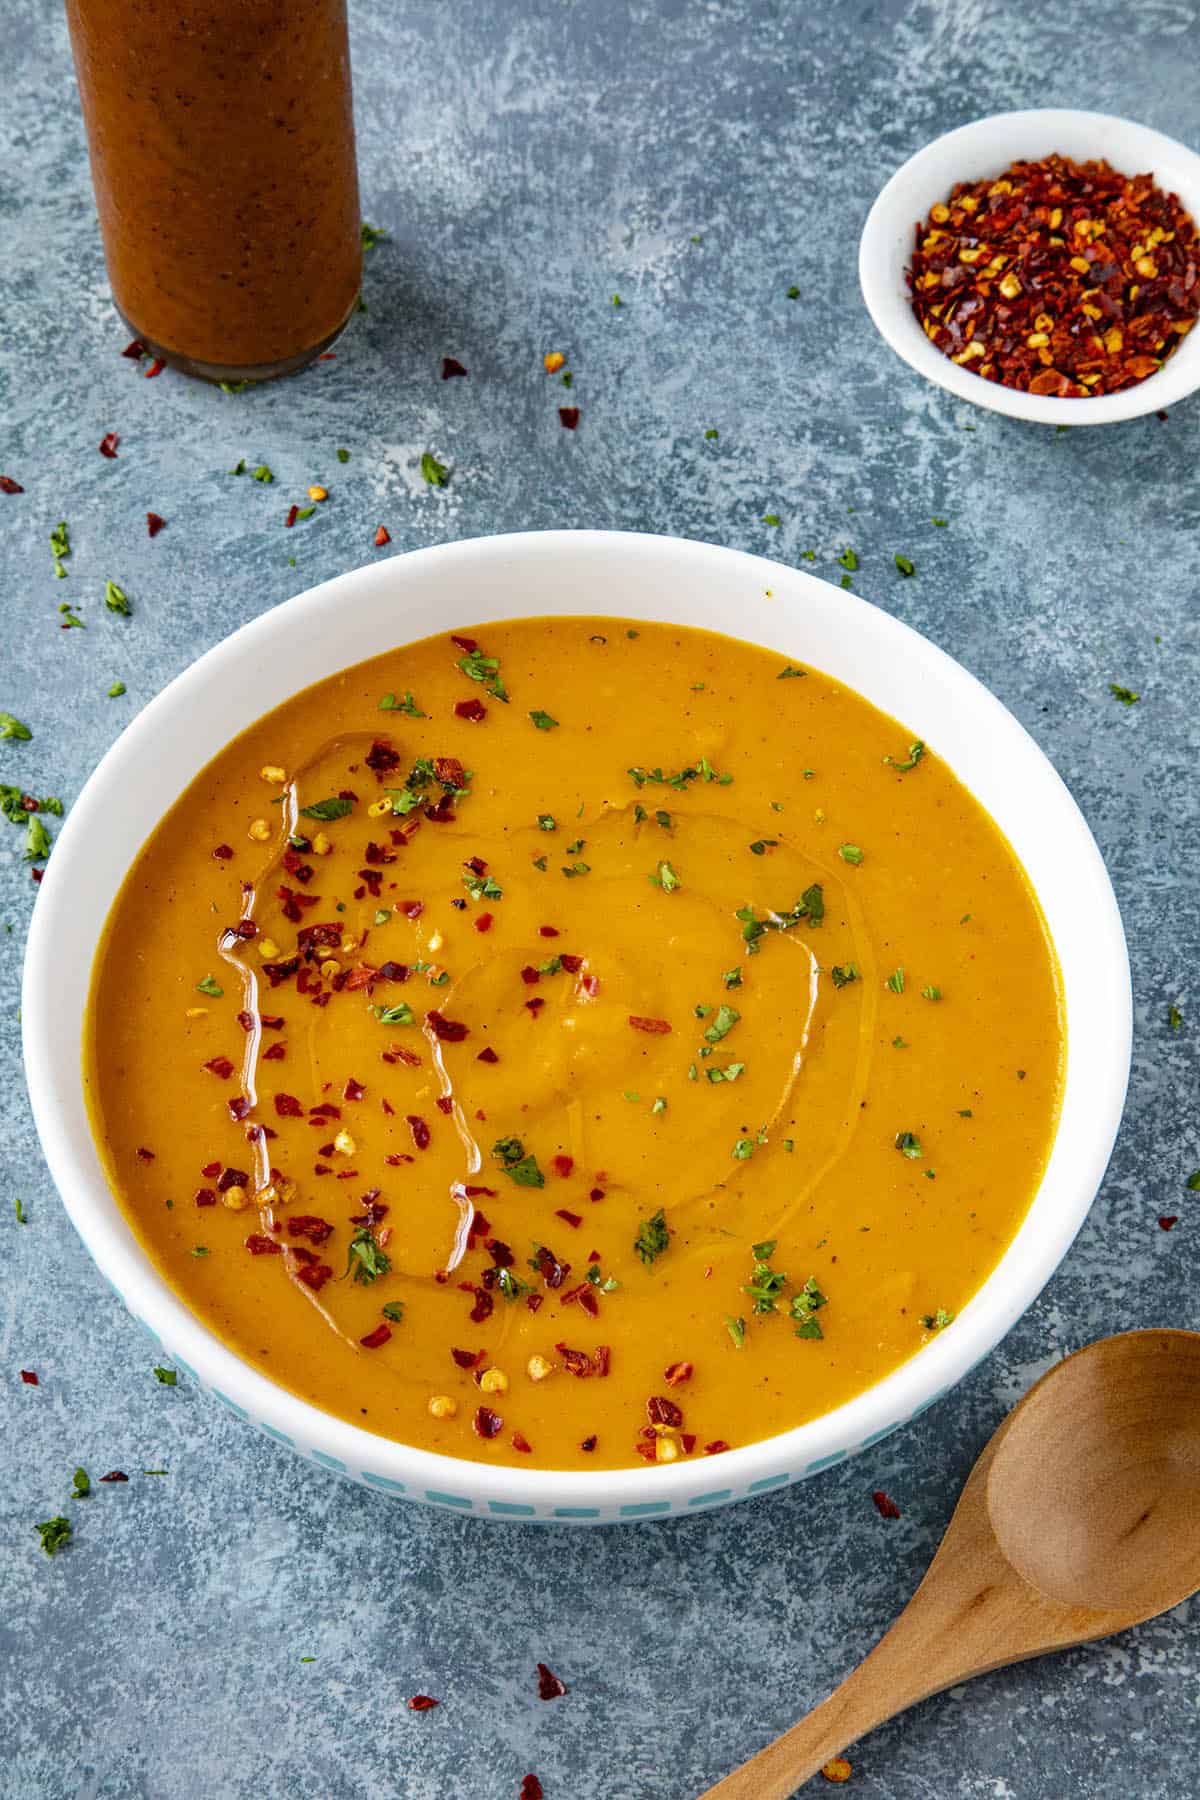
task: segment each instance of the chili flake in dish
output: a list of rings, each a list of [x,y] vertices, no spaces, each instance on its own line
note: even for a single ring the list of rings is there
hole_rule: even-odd
[[[1176,196],[1159,189],[1150,174],[1124,175],[1102,160],[1079,163],[1055,154],[1039,161],[1016,161],[998,178],[958,184],[917,228],[908,279],[914,312],[932,343],[954,362],[988,380],[1037,395],[1076,398],[1114,393],[1154,375],[1192,327],[1200,310],[1200,247],[1195,223]]]
[[[376,1433],[463,1458],[549,1468],[630,1467],[711,1456],[808,1420],[864,1390],[945,1329],[993,1269],[1034,1194],[1055,1128],[1063,1051],[1056,961],[1024,872],[989,818],[927,744],[837,682],[761,649],[697,630],[596,617],[511,622],[424,641],[336,674],[248,726],[169,809],[130,869],[97,951],[84,1051],[85,1090],[111,1184],[150,1258],[201,1319],[247,1361],[317,1406]]]

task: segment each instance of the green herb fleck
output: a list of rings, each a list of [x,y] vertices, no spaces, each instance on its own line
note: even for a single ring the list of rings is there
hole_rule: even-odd
[[[352,811],[353,802],[349,799],[339,795],[326,798],[300,809],[301,816],[319,821],[330,822],[346,816]]]
[[[921,988],[921,993],[923,997],[930,1001],[936,1002],[941,1000],[942,994],[940,987],[933,985],[929,985]]]
[[[385,1025],[394,1025],[407,1026],[415,1023],[415,1016],[410,1006],[404,1001],[389,1007],[377,1006],[372,1008],[378,1021]]]
[[[31,740],[33,734],[28,726],[23,723],[10,713],[0,711],[0,740],[7,739],[25,741]]]
[[[851,962],[843,966],[833,965],[830,972],[835,989],[840,989],[853,982],[859,977],[859,971],[856,965]]]
[[[658,1256],[669,1247],[669,1233],[666,1223],[664,1209],[660,1208],[647,1219],[641,1221],[633,1246],[640,1259],[648,1266],[652,1265]]]
[[[378,243],[387,239],[389,235],[387,229],[375,227],[365,220],[360,225],[361,244],[364,251],[371,251]]]
[[[780,526],[781,522],[780,516],[774,513],[763,514],[762,521],[765,525],[776,528]]]
[[[710,1044],[714,1044],[724,1039],[740,1019],[740,1014],[735,1008],[723,1002],[718,1008],[715,1016],[703,1033],[704,1039]]]
[[[49,539],[56,578],[64,578],[66,574],[63,562],[71,553],[71,549],[66,521],[59,521],[52,530]]]
[[[940,1307],[936,1313],[923,1315],[921,1322],[924,1328],[928,1330],[941,1330],[948,1326],[954,1320],[955,1314]]]
[[[1113,683],[1109,683],[1109,692],[1121,703],[1126,706],[1131,706],[1139,701],[1141,697],[1139,693],[1128,687]]]
[[[365,1224],[357,1230],[349,1245],[348,1259],[345,1274],[353,1273],[355,1283],[369,1285],[377,1278],[388,1273],[391,1268],[390,1258],[378,1245],[371,1226]]]
[[[856,554],[852,548],[847,547],[836,560],[846,571],[855,572],[859,566]]]
[[[105,587],[105,605],[109,611],[124,616],[131,616],[132,609],[125,591],[116,583],[111,580],[106,580]]]
[[[678,889],[681,885],[680,878],[670,862],[664,860],[658,863],[656,872],[648,877],[652,884],[658,886],[666,893],[670,893]]]
[[[754,1139],[743,1137],[735,1141],[731,1153],[734,1159],[741,1160],[747,1160],[753,1155],[755,1144]]]
[[[719,430],[713,426],[705,429],[704,436],[706,440],[717,440],[719,437]]]
[[[484,685],[486,691],[507,704],[509,696],[500,674],[500,660],[487,655],[478,647],[463,656],[457,663],[458,668],[469,678]]]
[[[75,1469],[73,1476],[73,1484],[70,1499],[81,1500],[90,1496],[91,1492],[91,1482],[86,1470],[81,1466]]]
[[[263,484],[272,484],[275,476],[269,466],[264,463],[255,467],[251,473],[253,480]]]
[[[159,1383],[164,1386],[173,1387],[177,1386],[177,1374],[175,1370],[155,1365],[153,1372]]]
[[[901,576],[910,577],[915,575],[916,569],[912,561],[906,556],[900,553],[894,553],[894,563]]]
[[[538,709],[529,712],[528,716],[538,730],[547,731],[557,728],[559,722],[545,711]]]
[[[492,1154],[499,1160],[504,1171],[517,1186],[543,1188],[545,1179],[534,1155],[526,1152],[520,1138],[508,1137],[497,1141],[492,1148]]]
[[[442,488],[448,485],[450,471],[448,467],[437,460],[430,451],[422,452],[420,463],[420,470],[424,479],[431,487]]]
[[[943,528],[947,527],[950,523],[948,519],[935,516],[931,518],[931,523],[936,527]]]
[[[42,820],[35,814],[30,814],[28,818],[26,842],[24,861],[34,862],[46,860],[51,848],[51,838]]]
[[[800,290],[798,286],[793,283],[786,291],[786,297],[790,300],[794,301],[800,297]]]
[[[838,854],[844,861],[853,866],[858,866],[863,862],[864,854],[860,847],[849,843],[838,846]]]
[[[736,1350],[740,1350],[744,1347],[746,1331],[745,1319],[739,1316],[725,1315],[725,1325]]]
[[[1167,1020],[1170,1031],[1178,1031],[1183,1025],[1183,1016],[1178,1006],[1173,1003],[1168,1007]]]
[[[383,1304],[382,1311],[384,1318],[394,1323],[402,1323],[404,1316],[404,1305],[402,1301],[394,1300]]]
[[[884,755],[883,762],[899,772],[905,772],[915,768],[922,759],[926,750],[925,744],[918,740],[910,745],[907,759],[903,760],[896,759],[889,755]]]
[[[894,1141],[895,1147],[905,1157],[909,1159],[919,1159],[923,1153],[919,1137],[911,1131],[900,1131]]]
[[[108,698],[115,698],[124,696],[127,691],[126,685],[121,680],[117,679],[111,685],[107,692]]]
[[[479,876],[470,871],[465,871],[462,878],[465,886],[471,898],[477,901],[481,899],[499,899],[503,897],[503,888],[489,875]]]
[[[904,993],[905,981],[904,970],[902,966],[898,966],[892,975],[888,977],[885,983],[886,988],[896,994]]]
[[[72,1534],[72,1526],[66,1518],[60,1515],[34,1525],[40,1537],[41,1547],[48,1556],[53,1556],[69,1542]]]
[[[724,986],[727,990],[743,986],[743,977],[740,964],[724,972],[722,978]]]
[[[545,832],[550,832],[557,829],[557,822],[553,816],[549,814],[539,814],[537,817],[538,828]]]
[[[14,1199],[14,1209],[16,1221],[20,1224],[25,1225],[29,1222],[23,1208],[22,1198],[18,1197]]]
[[[808,674],[807,670],[794,666],[789,663],[777,675],[776,679],[803,678]]]
[[[211,974],[206,974],[204,978],[196,984],[196,991],[214,998],[223,996],[223,989]]]

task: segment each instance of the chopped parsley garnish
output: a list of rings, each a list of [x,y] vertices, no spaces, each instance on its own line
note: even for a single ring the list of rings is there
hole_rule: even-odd
[[[718,1007],[715,1017],[702,1034],[708,1043],[714,1044],[722,1040],[740,1019],[740,1013],[730,1005],[723,1003]]]
[[[767,848],[778,847],[778,840],[770,839],[760,839],[752,842],[749,846],[751,853],[760,856],[764,855]]]
[[[921,1322],[924,1328],[928,1330],[941,1330],[953,1322],[955,1314],[940,1307],[936,1313],[923,1315]]]
[[[547,857],[544,855],[540,857],[532,860],[532,866],[545,873],[547,869]]]
[[[886,980],[885,985],[888,990],[898,995],[904,993],[905,983],[905,976],[903,966],[898,966],[894,972]]]
[[[640,766],[628,768],[627,772],[638,789],[648,785],[665,785],[681,792],[686,790],[689,782],[700,780],[726,785],[732,784],[733,778],[732,774],[720,774],[714,769],[706,756],[701,756],[695,766],[689,766],[672,773],[665,773],[661,767],[649,769]]]
[[[613,1276],[604,1277],[599,1266],[593,1263],[588,1268],[586,1272],[586,1278],[589,1283],[603,1293],[610,1294],[619,1290],[621,1283]]]
[[[884,763],[899,772],[905,772],[915,768],[925,755],[926,747],[923,741],[918,740],[909,745],[908,759],[902,760],[894,758],[890,755],[885,755],[883,759]]]
[[[478,647],[458,659],[457,666],[469,679],[481,683],[487,692],[503,702],[508,703],[509,695],[500,674],[500,662],[498,658],[488,656]]]
[[[442,488],[448,484],[450,472],[448,467],[436,459],[430,451],[424,451],[420,460],[420,471],[425,481],[433,487]]]
[[[964,1118],[973,1118],[973,1113],[972,1109],[958,1109],[958,1116]]]
[[[404,1305],[402,1301],[395,1300],[385,1303],[382,1308],[383,1317],[393,1323],[402,1323],[404,1318]]]
[[[537,822],[539,829],[545,832],[550,832],[557,829],[557,822],[553,815],[544,813],[537,815]]]
[[[652,1265],[658,1256],[669,1247],[669,1236],[664,1209],[659,1208],[653,1215],[641,1221],[633,1246],[640,1259],[648,1266]]]
[[[252,479],[263,484],[271,484],[274,480],[273,472],[267,464],[259,464],[252,472]]]
[[[838,854],[844,861],[856,867],[862,863],[864,854],[860,847],[846,842],[838,847]]]
[[[301,816],[320,821],[330,822],[348,815],[352,809],[353,801],[340,795],[326,798],[300,809]]]
[[[788,931],[805,919],[814,927],[819,927],[824,920],[825,912],[822,885],[813,882],[788,911],[768,912],[765,918],[759,919],[751,905],[737,909],[735,916],[742,924],[742,937],[751,955],[759,950],[759,939],[769,930]]]
[[[678,889],[682,885],[679,877],[669,861],[660,861],[657,866],[657,872],[648,877],[652,884],[658,886],[666,893],[670,893]]]
[[[908,1043],[899,1034],[892,1041],[892,1047],[897,1049],[904,1050],[910,1047]]]
[[[64,578],[66,574],[63,562],[71,553],[71,549],[66,521],[59,521],[52,529],[49,539],[56,578]]]
[[[123,697],[127,691],[126,685],[121,680],[117,679],[111,685],[107,691],[107,697],[112,698]]]
[[[360,225],[361,244],[364,251],[371,251],[378,243],[387,239],[389,235],[386,229],[375,227],[365,220]]]
[[[853,572],[858,569],[858,559],[853,549],[848,546],[836,560],[846,571]]]
[[[500,1162],[505,1173],[520,1187],[543,1188],[545,1179],[534,1155],[526,1152],[520,1138],[508,1137],[497,1141],[492,1148],[492,1153]]]
[[[58,610],[62,618],[62,629],[69,629],[73,628],[86,629],[85,622],[75,614],[68,603],[64,602],[59,605]],[[65,570],[57,571],[65,574]]]
[[[349,1246],[346,1274],[353,1274],[354,1281],[359,1284],[368,1285],[380,1276],[387,1274],[391,1268],[390,1258],[377,1242],[371,1226],[365,1225],[358,1228]]]
[[[25,1225],[29,1222],[23,1208],[23,1204],[20,1197],[14,1198],[14,1210],[16,1221],[20,1224]]]
[[[533,1291],[532,1287],[519,1279],[510,1267],[499,1268],[497,1275],[497,1285],[506,1299],[514,1301]]]
[[[719,437],[719,429],[714,427],[705,428],[704,434],[705,440],[717,440]]]
[[[780,516],[773,513],[763,514],[762,522],[769,527],[779,527],[781,523]]]
[[[557,728],[559,723],[553,716],[543,710],[536,709],[529,712],[528,716],[538,730],[547,731]]]
[[[936,1002],[941,1000],[942,994],[940,987],[933,985],[927,985],[920,990],[923,997],[930,1001]]]
[[[777,675],[776,679],[803,678],[808,674],[807,670],[788,664]]]
[[[736,966],[724,972],[722,978],[724,987],[728,990],[743,986],[743,977],[741,967]]]
[[[943,528],[948,527],[949,523],[948,519],[935,516],[931,518],[931,523],[936,527]]]
[[[30,862],[42,861],[48,856],[51,846],[51,838],[42,820],[35,813],[28,816],[26,847],[23,860]]]
[[[901,1131],[896,1136],[894,1143],[896,1149],[905,1157],[909,1159],[917,1159],[921,1157],[923,1152],[919,1137],[911,1131]]]
[[[29,741],[33,735],[30,728],[8,712],[0,712],[0,739],[9,739],[25,741]]]
[[[131,616],[132,609],[125,591],[116,583],[111,580],[106,580],[105,587],[105,605],[111,612],[125,616]]]
[[[915,565],[908,557],[900,553],[894,553],[894,563],[901,576],[910,577],[916,574]]]
[[[90,1496],[91,1492],[91,1482],[86,1470],[81,1466],[76,1468],[73,1474],[73,1484],[70,1499],[81,1500]]]
[[[724,1067],[710,1066],[705,1071],[708,1081],[712,1083],[729,1082],[737,1080],[745,1070],[746,1064],[742,1062],[731,1062]]]
[[[653,1102],[651,1108],[651,1113],[655,1115],[660,1115],[668,1110],[668,1103],[665,1097],[659,1095]]]
[[[376,910],[373,919],[373,924],[377,927],[381,926],[389,922],[392,915],[390,909],[381,909]]]
[[[1168,1008],[1167,1019],[1169,1029],[1176,1032],[1183,1026],[1183,1016],[1177,1004],[1172,1003]]]
[[[744,1347],[746,1331],[746,1326],[744,1318],[725,1315],[726,1326],[735,1349],[740,1350]]]
[[[1185,1185],[1189,1191],[1200,1191],[1200,1168],[1190,1174],[1187,1178]]]
[[[463,875],[462,879],[472,900],[503,898],[503,889],[490,874],[482,877],[467,870]]]
[[[1139,693],[1126,686],[1110,683],[1109,692],[1121,703],[1126,706],[1131,706],[1139,701],[1141,697]]]
[[[569,878],[584,876],[591,872],[590,865],[582,861],[577,861],[568,866],[562,866],[562,873]]]
[[[175,1370],[159,1366],[153,1367],[153,1373],[160,1384],[174,1388],[177,1384],[177,1374]]]
[[[798,1338],[823,1340],[823,1331],[814,1313],[827,1303],[827,1298],[818,1287],[815,1277],[809,1277],[799,1293],[793,1295],[790,1307],[790,1317],[797,1327],[794,1335]]]
[[[741,1290],[754,1301],[753,1310],[755,1314],[766,1315],[776,1311],[776,1303],[787,1283],[787,1274],[771,1269],[769,1260],[777,1247],[773,1240],[754,1247],[753,1252],[755,1258],[752,1281]]]
[[[48,1556],[53,1556],[70,1541],[72,1529],[70,1521],[60,1515],[35,1525],[35,1529],[39,1534],[42,1548]]]
[[[379,703],[379,710],[392,711],[397,711],[412,717],[423,718],[429,716],[416,705],[411,692],[406,691],[399,700],[393,693],[384,694]]]
[[[344,465],[350,460],[350,454],[349,450],[343,447],[338,447],[336,451],[336,455],[338,462]]]
[[[741,1160],[747,1160],[754,1154],[755,1144],[753,1138],[743,1137],[735,1141],[731,1153],[734,1159]]]
[[[859,971],[856,965],[852,963],[843,966],[833,965],[830,972],[835,989],[840,989],[858,979]]]
[[[793,284],[786,291],[786,297],[790,300],[797,300],[800,296],[800,291],[799,287]]]
[[[398,1025],[405,1026],[415,1024],[415,1016],[410,1006],[404,1001],[389,1007],[377,1006],[372,1009],[380,1023],[387,1025]]]
[[[204,978],[196,984],[196,991],[211,997],[222,997],[224,991],[211,974],[206,974]]]

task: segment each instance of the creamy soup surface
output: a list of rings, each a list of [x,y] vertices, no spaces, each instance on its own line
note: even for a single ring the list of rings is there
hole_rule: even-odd
[[[867,1388],[945,1330],[997,1262],[1031,1202],[1055,1131],[1064,1051],[1058,972],[1042,917],[1019,863],[991,820],[928,746],[841,684],[771,653],[702,631],[605,618],[529,619],[426,640],[332,676],[248,727],[188,787],[146,843],[117,898],[97,957],[83,1058],[89,1105],[112,1185],[151,1259],[191,1308],[241,1356],[308,1401],[382,1435],[454,1456],[562,1470],[711,1456],[808,1420]]]

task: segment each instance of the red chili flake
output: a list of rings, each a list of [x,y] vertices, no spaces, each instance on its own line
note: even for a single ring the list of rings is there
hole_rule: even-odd
[[[431,1139],[430,1127],[420,1115],[406,1115],[415,1148],[419,1150],[425,1150],[429,1146]]]
[[[248,1236],[244,1241],[245,1247],[255,1256],[280,1253],[282,1248],[280,1243],[264,1235],[256,1233]]]
[[[298,516],[299,510],[298,505],[294,504],[290,507],[285,519],[285,528],[289,528],[293,527]]]
[[[540,936],[548,938],[557,938],[560,934],[558,929],[549,925],[543,925],[538,928]]]
[[[141,341],[135,338],[120,353],[122,357],[137,361],[146,353],[145,348]]]
[[[497,1053],[490,1045],[481,1050],[476,1057],[477,1061],[491,1064],[495,1064],[500,1060]]]
[[[593,1202],[597,1202],[602,1201],[605,1197],[605,1190],[599,1187],[593,1187],[589,1193],[589,1199]]]
[[[380,1347],[390,1340],[392,1334],[389,1324],[382,1322],[359,1341],[362,1347],[373,1350]]]
[[[544,1790],[536,1774],[528,1772],[522,1779],[518,1800],[544,1800]]]
[[[547,1701],[564,1696],[568,1691],[565,1683],[542,1662],[536,1664],[538,1680],[538,1695],[540,1699]]]
[[[1157,1222],[1160,1228],[1165,1231],[1171,1230],[1178,1222],[1179,1215],[1165,1215],[1159,1217]]]
[[[561,425],[572,432],[577,428],[580,416],[580,409],[576,407],[562,407],[558,408]]]
[[[521,969],[520,973],[521,981],[527,985],[536,985],[540,980],[540,974],[538,970],[531,965],[526,965]]]
[[[513,1431],[510,1440],[513,1449],[523,1454],[532,1454],[532,1447],[521,1431]]]
[[[145,373],[147,379],[157,377],[166,366],[164,359],[155,358]]]
[[[713,1440],[704,1446],[704,1453],[707,1455],[714,1455],[726,1452],[730,1447],[726,1440]]]
[[[524,1002],[525,1009],[528,1010],[536,1017],[544,1007],[546,1003],[544,998],[536,997]]]
[[[422,1694],[418,1694],[411,1697],[408,1701],[408,1707],[415,1712],[423,1712],[437,1707],[441,1702],[430,1696]]]
[[[234,854],[232,847],[226,844],[220,844],[213,849],[212,854],[213,858],[219,860],[231,860]]]
[[[1200,314],[1200,242],[1194,222],[1175,195],[1164,193],[1147,173],[1127,177],[1100,160],[1080,164],[1057,154],[1038,161],[1014,162],[1000,178],[958,184],[918,228],[908,277],[914,311],[930,341],[958,365],[999,384],[1036,394],[1073,398],[1119,391],[1152,375],[1172,353]]]
[[[670,1365],[665,1371],[664,1378],[669,1386],[675,1387],[689,1380],[694,1372],[694,1365],[689,1361],[678,1361]]]
[[[217,1056],[204,1063],[203,1068],[221,1080],[226,1080],[233,1074],[234,1064],[227,1056]]]
[[[677,1429],[683,1426],[683,1412],[673,1401],[663,1396],[656,1395],[649,1398],[646,1404],[647,1418],[652,1425],[657,1424]]]
[[[669,1022],[661,1019],[630,1015],[627,1023],[636,1030],[651,1034],[665,1034],[670,1033],[672,1028]]]
[[[217,1184],[220,1191],[225,1193],[230,1187],[239,1186],[244,1188],[249,1185],[249,1177],[246,1172],[227,1166],[220,1174]],[[219,1168],[219,1165],[205,1165],[204,1173]]]
[[[152,540],[164,527],[167,520],[155,512],[151,511],[146,513],[148,535]]]
[[[871,1494],[874,1504],[880,1516],[887,1520],[899,1519],[902,1515],[899,1507],[884,1490],[876,1490]]]
[[[555,1345],[556,1350],[562,1359],[567,1370],[578,1378],[589,1378],[593,1372],[591,1359],[587,1352],[572,1348],[561,1342]]]
[[[455,716],[468,721],[480,722],[487,717],[487,709],[483,703],[475,697],[467,700],[461,700],[455,703],[454,710]]]
[[[251,1110],[251,1102],[245,1096],[239,1096],[227,1101],[227,1108],[231,1116],[235,1121],[240,1122],[244,1120]]]
[[[499,1191],[488,1186],[478,1185],[465,1185],[462,1190],[464,1197],[472,1199],[481,1196],[492,1198],[497,1197]]]
[[[575,1213],[565,1209],[556,1209],[555,1216],[561,1219],[573,1228],[578,1228],[582,1222],[581,1216]]]
[[[444,785],[460,789],[465,786],[465,769],[463,763],[457,757],[443,756],[435,756],[433,760],[435,778]]]
[[[98,447],[100,454],[109,459],[117,459],[119,439],[118,433],[110,431],[103,436]]]
[[[315,1265],[297,1268],[296,1272],[297,1278],[313,1291],[319,1291],[333,1274],[332,1267],[323,1263],[316,1263]]]
[[[222,1164],[218,1161],[212,1161],[202,1165],[200,1173],[207,1179],[213,1179],[222,1173]],[[231,1181],[228,1185],[234,1185],[239,1181],[245,1179],[238,1174],[235,1181]]]
[[[139,1159],[146,1162],[151,1162],[155,1160],[155,1153],[145,1147],[137,1147],[136,1154]]]
[[[475,1369],[483,1362],[486,1356],[486,1351],[482,1350],[475,1352],[451,1347],[451,1354],[454,1361],[459,1367],[465,1370]]]
[[[571,1156],[560,1153],[553,1156],[552,1165],[559,1176],[565,1179],[571,1175],[575,1163]]]
[[[584,960],[580,955],[563,952],[559,958],[563,969],[570,974],[577,974],[581,968]]]
[[[599,978],[593,974],[586,974],[581,977],[579,984],[579,990],[589,998],[595,998],[599,991],[600,985]]]
[[[99,1480],[104,1483],[121,1483],[128,1482],[129,1478],[125,1472],[118,1470],[113,1470],[99,1477]]]
[[[267,1047],[263,1054],[264,1060],[285,1060],[287,1053],[286,1046],[282,1043],[276,1043]]]
[[[473,1428],[477,1435],[485,1439],[491,1439],[498,1435],[503,1425],[503,1419],[488,1406],[479,1406],[473,1418]]]
[[[453,1109],[453,1099],[450,1094],[438,1096],[435,1100],[435,1104],[439,1111],[448,1116],[450,1115]]]
[[[277,1114],[281,1117],[303,1117],[304,1109],[300,1101],[295,1097],[286,1093],[277,1093],[274,1097],[274,1106]]]
[[[24,1384],[35,1386],[40,1385],[38,1375],[33,1371],[23,1369],[19,1371],[21,1380]]]
[[[468,377],[469,371],[456,358],[445,356],[442,361],[442,380],[454,378]]]
[[[451,634],[450,642],[468,654],[479,648],[478,641],[471,637],[457,634]]]
[[[0,475],[0,492],[11,495],[21,494],[25,491],[22,485],[12,478],[6,475]]]
[[[391,542],[390,535],[385,526],[381,524],[378,527],[373,540],[375,547],[382,547]]]
[[[44,869],[34,867],[30,870],[31,878],[35,885],[40,885],[44,877]]]
[[[559,1262],[552,1251],[543,1245],[538,1245],[535,1256],[538,1272],[549,1289],[556,1290],[562,1287],[570,1270],[570,1264]]]
[[[352,1077],[348,1077],[343,1090],[343,1099],[350,1102],[362,1101],[366,1092],[364,1085]]]
[[[596,1435],[592,1434],[582,1440],[579,1447],[582,1452],[589,1453],[595,1450],[598,1440]]]
[[[412,900],[398,903],[395,910],[410,920],[416,920],[424,913],[424,902],[417,900]]]
[[[477,932],[484,933],[490,930],[494,921],[494,915],[490,912],[483,912],[475,917],[473,923]]]
[[[469,1316],[472,1323],[482,1323],[492,1314],[494,1307],[494,1301],[492,1295],[482,1288],[474,1288],[470,1290],[475,1294],[475,1301]]]
[[[448,1019],[438,1011],[432,1010],[425,1014],[425,1025],[439,1041],[450,1042],[460,1042],[470,1035],[470,1029],[465,1023]]]
[[[401,756],[387,741],[375,739],[363,760],[381,780],[384,774],[394,771],[401,763]],[[389,856],[385,860],[395,860]]]
[[[194,1204],[198,1207],[207,1207],[216,1205],[216,1194],[213,1189],[206,1187],[200,1187],[194,1193]]]
[[[308,1215],[296,1215],[287,1218],[287,1227],[290,1237],[305,1237],[313,1246],[319,1246],[327,1240],[334,1229],[333,1225],[318,1216]]]

